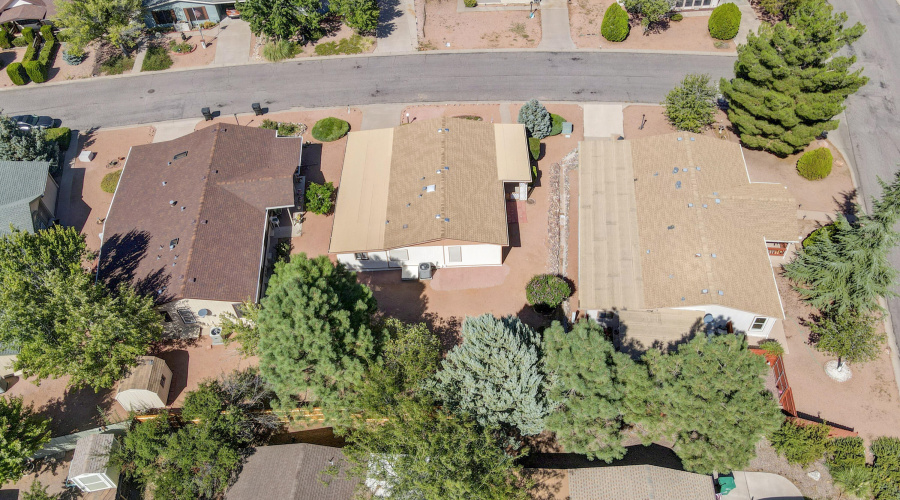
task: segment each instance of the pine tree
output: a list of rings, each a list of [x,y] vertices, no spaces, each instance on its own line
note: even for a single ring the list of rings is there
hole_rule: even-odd
[[[335,402],[360,384],[369,365],[377,361],[381,334],[371,327],[372,316],[376,309],[376,303],[369,288],[357,283],[355,275],[340,264],[334,266],[326,255],[309,260],[304,253],[290,257],[290,263],[278,262],[261,303],[262,309],[259,313],[259,344],[260,368],[263,375],[271,384],[282,405],[291,406],[296,398],[303,396],[319,402]]]
[[[8,481],[15,482],[22,477],[26,461],[33,453],[37,451],[50,439],[49,420],[41,418],[35,414],[31,406],[25,406],[21,398],[10,398],[0,397],[0,443],[0,486]]]
[[[739,47],[734,80],[721,80],[720,89],[729,102],[728,118],[739,132],[741,140],[747,147],[766,150],[780,156],[785,156],[802,150],[816,137],[827,131],[836,129],[839,122],[833,118],[843,111],[845,99],[867,82],[868,78],[861,76],[862,69],[851,72],[850,68],[856,61],[856,57],[834,56],[841,48],[856,41],[866,30],[859,22],[850,28],[843,28],[848,16],[844,13],[833,15],[827,0],[809,0],[803,2],[792,11],[789,24],[783,21],[773,26],[762,25],[757,34],[750,33],[747,44]]]
[[[716,87],[710,84],[710,78],[708,74],[688,74],[681,83],[667,94],[665,101],[665,113],[668,120],[676,129],[698,133],[713,123],[715,119],[716,103]]]
[[[520,109],[518,116],[518,123],[524,124],[530,135],[535,138],[542,139],[550,135],[552,128],[552,117],[546,108],[536,99],[532,99],[525,104]]]
[[[551,408],[546,396],[545,381],[540,353],[540,340],[538,333],[513,316],[500,319],[487,314],[477,317],[468,317],[461,327],[463,343],[450,351],[445,358],[431,385],[432,391],[453,413],[469,413],[485,428],[498,428],[511,433],[517,430],[522,435],[533,435],[542,432],[545,417]]]
[[[765,387],[763,376],[768,368],[764,359],[749,352],[745,338],[733,335],[725,335],[709,338],[702,334],[680,346],[677,352],[666,355],[651,350],[644,358],[653,381],[661,389],[658,394],[663,397],[662,406],[665,415],[664,432],[674,439],[674,449],[682,461],[686,470],[699,473],[726,472],[745,467],[755,453],[755,445],[759,439],[778,428],[783,418],[773,396]]]
[[[842,214],[837,214],[835,221],[823,237],[812,239],[800,251],[792,262],[784,266],[785,275],[795,283],[795,290],[812,306],[832,316],[842,316],[848,314],[866,314],[880,311],[879,298],[894,296],[893,288],[898,274],[889,261],[889,253],[900,240],[900,235],[893,228],[900,219],[900,171],[891,185],[881,182],[883,193],[881,200],[873,200],[873,214],[860,216],[856,222],[851,222]]]
[[[50,161],[50,173],[54,174],[59,171],[58,150],[54,141],[47,140],[43,130],[36,128],[25,130],[19,129],[15,122],[6,116],[0,116],[0,160],[13,161]]]
[[[609,462],[625,456],[625,449],[622,445],[623,409],[622,401],[625,397],[626,388],[620,374],[626,367],[635,364],[627,355],[615,352],[614,346],[605,337],[602,327],[592,320],[583,320],[575,324],[571,332],[567,333],[559,322],[555,322],[544,333],[543,347],[548,378],[552,381],[549,393],[550,400],[560,403],[556,410],[547,417],[547,428],[555,432],[557,439],[567,452],[583,454],[592,460],[597,459]]]

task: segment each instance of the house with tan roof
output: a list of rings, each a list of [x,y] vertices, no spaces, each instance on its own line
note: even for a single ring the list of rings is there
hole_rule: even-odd
[[[224,312],[234,313],[242,301],[257,301],[264,293],[266,270],[274,258],[274,244],[284,225],[279,223],[282,210],[296,207],[299,200],[295,182],[301,157],[302,139],[277,137],[276,131],[221,123],[173,140],[132,147],[129,152],[101,234],[102,244],[98,269],[99,278],[109,283],[129,283],[142,293],[154,295],[163,310],[169,332],[181,330],[181,336],[197,336],[199,327],[213,327]]]
[[[525,191],[524,184],[532,181],[524,126],[519,124],[500,124],[446,117],[406,124],[395,128],[350,132],[337,200],[329,252],[337,255],[337,260],[355,271],[402,270],[403,279],[427,278],[433,268],[502,265],[502,248],[509,244],[506,201],[514,192],[519,196]]]
[[[579,186],[579,307],[645,347],[676,341],[698,331],[736,331],[765,339],[784,315],[770,256],[784,255],[799,240],[798,205],[783,184],[751,182],[740,145],[718,139],[683,132],[638,139],[615,141],[593,140],[580,143]]]

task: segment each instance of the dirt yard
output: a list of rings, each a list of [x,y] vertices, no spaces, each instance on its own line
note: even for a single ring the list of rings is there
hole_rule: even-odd
[[[713,52],[736,52],[736,47],[733,41],[723,42],[713,39],[708,32],[708,16],[684,17],[682,21],[670,22],[646,35],[639,23],[632,26],[629,36],[622,42],[609,42],[601,36],[600,31],[603,15],[613,0],[574,0],[569,2],[569,16],[571,37],[578,48],[634,49]]]
[[[48,75],[47,81],[60,81],[87,78],[92,76],[96,59],[96,51],[93,45],[86,49],[87,57],[81,64],[74,66],[67,63],[62,59],[62,54],[65,44],[56,51],[53,63],[48,71]],[[0,87],[7,87],[14,86],[5,69],[10,63],[22,60],[26,49],[24,47],[0,51],[0,65],[3,69],[0,73]],[[33,86],[38,84],[28,83]]]
[[[296,55],[295,58],[313,57],[317,55],[314,48],[318,45],[349,39],[354,35],[353,30],[345,25],[338,23],[331,23],[328,28],[326,36],[316,42],[311,42],[301,47],[301,52]],[[268,62],[263,56],[262,48],[265,44],[265,38],[258,38],[251,32],[250,58],[252,62]],[[374,37],[364,37],[365,40],[363,53],[371,53],[375,50],[377,43]]]
[[[424,39],[419,39],[419,50],[491,49],[496,48],[532,48],[537,46],[541,39],[541,21],[539,10],[533,19],[528,19],[528,11],[521,10],[480,12],[458,12],[457,0],[416,0],[417,12],[421,11],[420,3],[425,1],[425,12]]]
[[[215,39],[216,31],[214,27],[213,29],[204,31],[203,38],[207,43],[207,48],[203,49],[201,45],[201,38],[198,31],[192,31],[183,33],[188,37],[187,43],[191,44],[194,48],[192,52],[185,54],[181,54],[169,51],[169,54],[173,61],[173,64],[170,69],[197,67],[207,66],[213,62],[218,44]],[[161,42],[168,47],[169,41],[174,40],[178,43],[182,43],[180,33],[169,33],[161,36]]]

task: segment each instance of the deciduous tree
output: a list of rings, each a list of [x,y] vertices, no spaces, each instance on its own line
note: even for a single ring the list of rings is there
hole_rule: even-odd
[[[698,133],[713,123],[715,119],[717,89],[710,82],[709,74],[688,74],[683,80],[679,86],[671,90],[667,95],[664,103],[666,116],[668,120],[676,129]]]
[[[258,36],[263,35],[274,40],[288,40],[298,36],[312,40],[317,40],[323,36],[324,32],[321,24],[324,17],[320,11],[322,7],[321,0],[247,0],[241,3],[241,17],[248,21],[252,32]]]
[[[826,314],[814,321],[810,328],[812,336],[815,340],[815,346],[818,350],[837,356],[837,371],[842,370],[844,362],[861,363],[874,360],[878,357],[885,340],[885,335],[877,330],[875,324],[879,317],[866,313],[859,313],[852,311],[848,311],[842,314]]]
[[[119,48],[126,55],[139,39],[145,27],[143,16],[145,11],[141,0],[62,0],[57,6],[56,23],[62,30],[67,42],[80,51],[91,42],[103,41]]]
[[[8,398],[0,396],[0,484],[10,481],[14,482],[22,477],[26,461],[50,439],[49,420],[36,415],[31,406],[25,406],[21,398],[14,397]]]
[[[342,16],[344,23],[355,31],[360,34],[373,34],[377,28],[379,16],[379,8],[376,0],[331,0],[329,7],[332,12]]]

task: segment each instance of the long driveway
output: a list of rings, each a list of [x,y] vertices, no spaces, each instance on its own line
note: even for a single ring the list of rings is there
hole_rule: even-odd
[[[250,112],[250,103],[259,102],[273,111],[297,107],[308,107],[420,102],[526,100],[534,97],[545,100],[628,102],[657,102],[689,72],[710,73],[714,80],[732,74],[734,58],[719,56],[597,52],[478,52],[472,53],[422,54],[334,58],[271,64],[260,64],[102,78],[0,91],[0,107],[6,114],[39,113],[62,119],[70,127],[83,129],[99,126],[114,126],[198,117],[203,106],[225,114]]]

